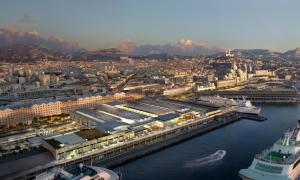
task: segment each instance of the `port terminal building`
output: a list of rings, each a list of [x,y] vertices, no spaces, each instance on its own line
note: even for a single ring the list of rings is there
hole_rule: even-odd
[[[71,118],[86,128],[75,132],[48,137],[42,140],[42,146],[50,151],[56,160],[66,160],[78,157],[83,157],[98,150],[104,149],[115,144],[125,143],[130,140],[135,139],[153,132],[163,130],[169,127],[179,126],[182,122],[191,121],[197,116],[201,116],[203,112],[198,112],[186,106],[180,104],[172,103],[162,100],[142,99],[132,102],[118,101],[107,103],[89,108],[78,109],[71,112]]]

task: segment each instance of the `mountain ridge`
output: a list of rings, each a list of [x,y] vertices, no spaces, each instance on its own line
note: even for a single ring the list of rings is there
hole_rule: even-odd
[[[118,59],[123,56],[126,56],[142,58],[149,58],[166,59],[173,56],[182,56],[174,54],[171,55],[166,53],[153,54],[139,55],[128,55],[119,49],[117,48],[110,48],[91,51],[81,49],[80,51],[71,52],[66,50],[59,50],[48,48],[49,47],[33,44],[13,44],[15,45],[4,46],[0,47],[0,60],[14,62],[25,62],[36,61],[44,59],[55,60],[101,60]],[[266,49],[235,49],[231,51],[235,56],[240,57],[262,59],[290,60],[293,61],[300,61],[300,48],[296,48],[285,52],[277,52]],[[224,52],[220,52],[209,57],[213,57],[224,56],[225,54]],[[188,56],[183,56],[184,57],[190,57]]]

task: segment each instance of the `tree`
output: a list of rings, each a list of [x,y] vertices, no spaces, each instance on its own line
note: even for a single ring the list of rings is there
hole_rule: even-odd
[[[16,150],[20,150],[22,148],[18,145],[16,146],[15,147]]]
[[[33,119],[33,122],[37,122],[38,120],[37,116],[36,118],[35,116]]]

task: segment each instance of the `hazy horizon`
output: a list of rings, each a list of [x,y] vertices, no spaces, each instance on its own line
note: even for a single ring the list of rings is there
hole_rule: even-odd
[[[198,1],[194,0],[182,1],[176,0],[158,1],[141,1],[137,0],[127,1],[82,1],[78,0],[50,1],[29,0],[25,1],[9,0],[0,1],[0,28],[29,35],[48,39],[55,41],[70,43],[86,49],[93,50],[108,48],[120,48],[129,52],[134,50],[139,52],[148,51],[154,52],[164,50],[171,52],[181,50],[191,52],[202,51],[206,53],[220,49],[269,49],[273,51],[282,52],[300,47],[300,37],[298,33],[300,29],[300,25],[296,23],[300,13],[298,9],[300,2],[293,0],[284,1],[276,0],[254,0],[250,1],[240,0],[219,1],[213,0]],[[6,42],[15,38],[10,36]]]

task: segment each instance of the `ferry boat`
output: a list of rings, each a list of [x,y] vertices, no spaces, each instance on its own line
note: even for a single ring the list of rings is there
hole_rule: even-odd
[[[250,167],[246,169],[242,169],[238,172],[243,179],[252,180],[294,180],[299,179],[300,169],[300,130],[300,119],[297,124],[297,127],[292,130],[285,133],[283,138],[281,138],[275,142],[273,146],[264,150],[264,151],[256,155]]]
[[[38,180],[121,180],[121,175],[114,172],[108,169],[101,167],[91,166],[87,166],[82,164],[78,164],[76,165],[71,165],[64,168],[54,168],[50,170],[49,171],[38,175],[35,179]]]
[[[257,116],[260,112],[261,110],[262,109],[253,105],[252,105],[251,101],[247,100],[246,101],[244,97],[243,100],[237,100],[225,98],[218,96],[200,96],[197,101],[197,103],[202,105],[216,107],[227,107],[231,106],[235,108],[237,112],[252,114],[256,114]]]

